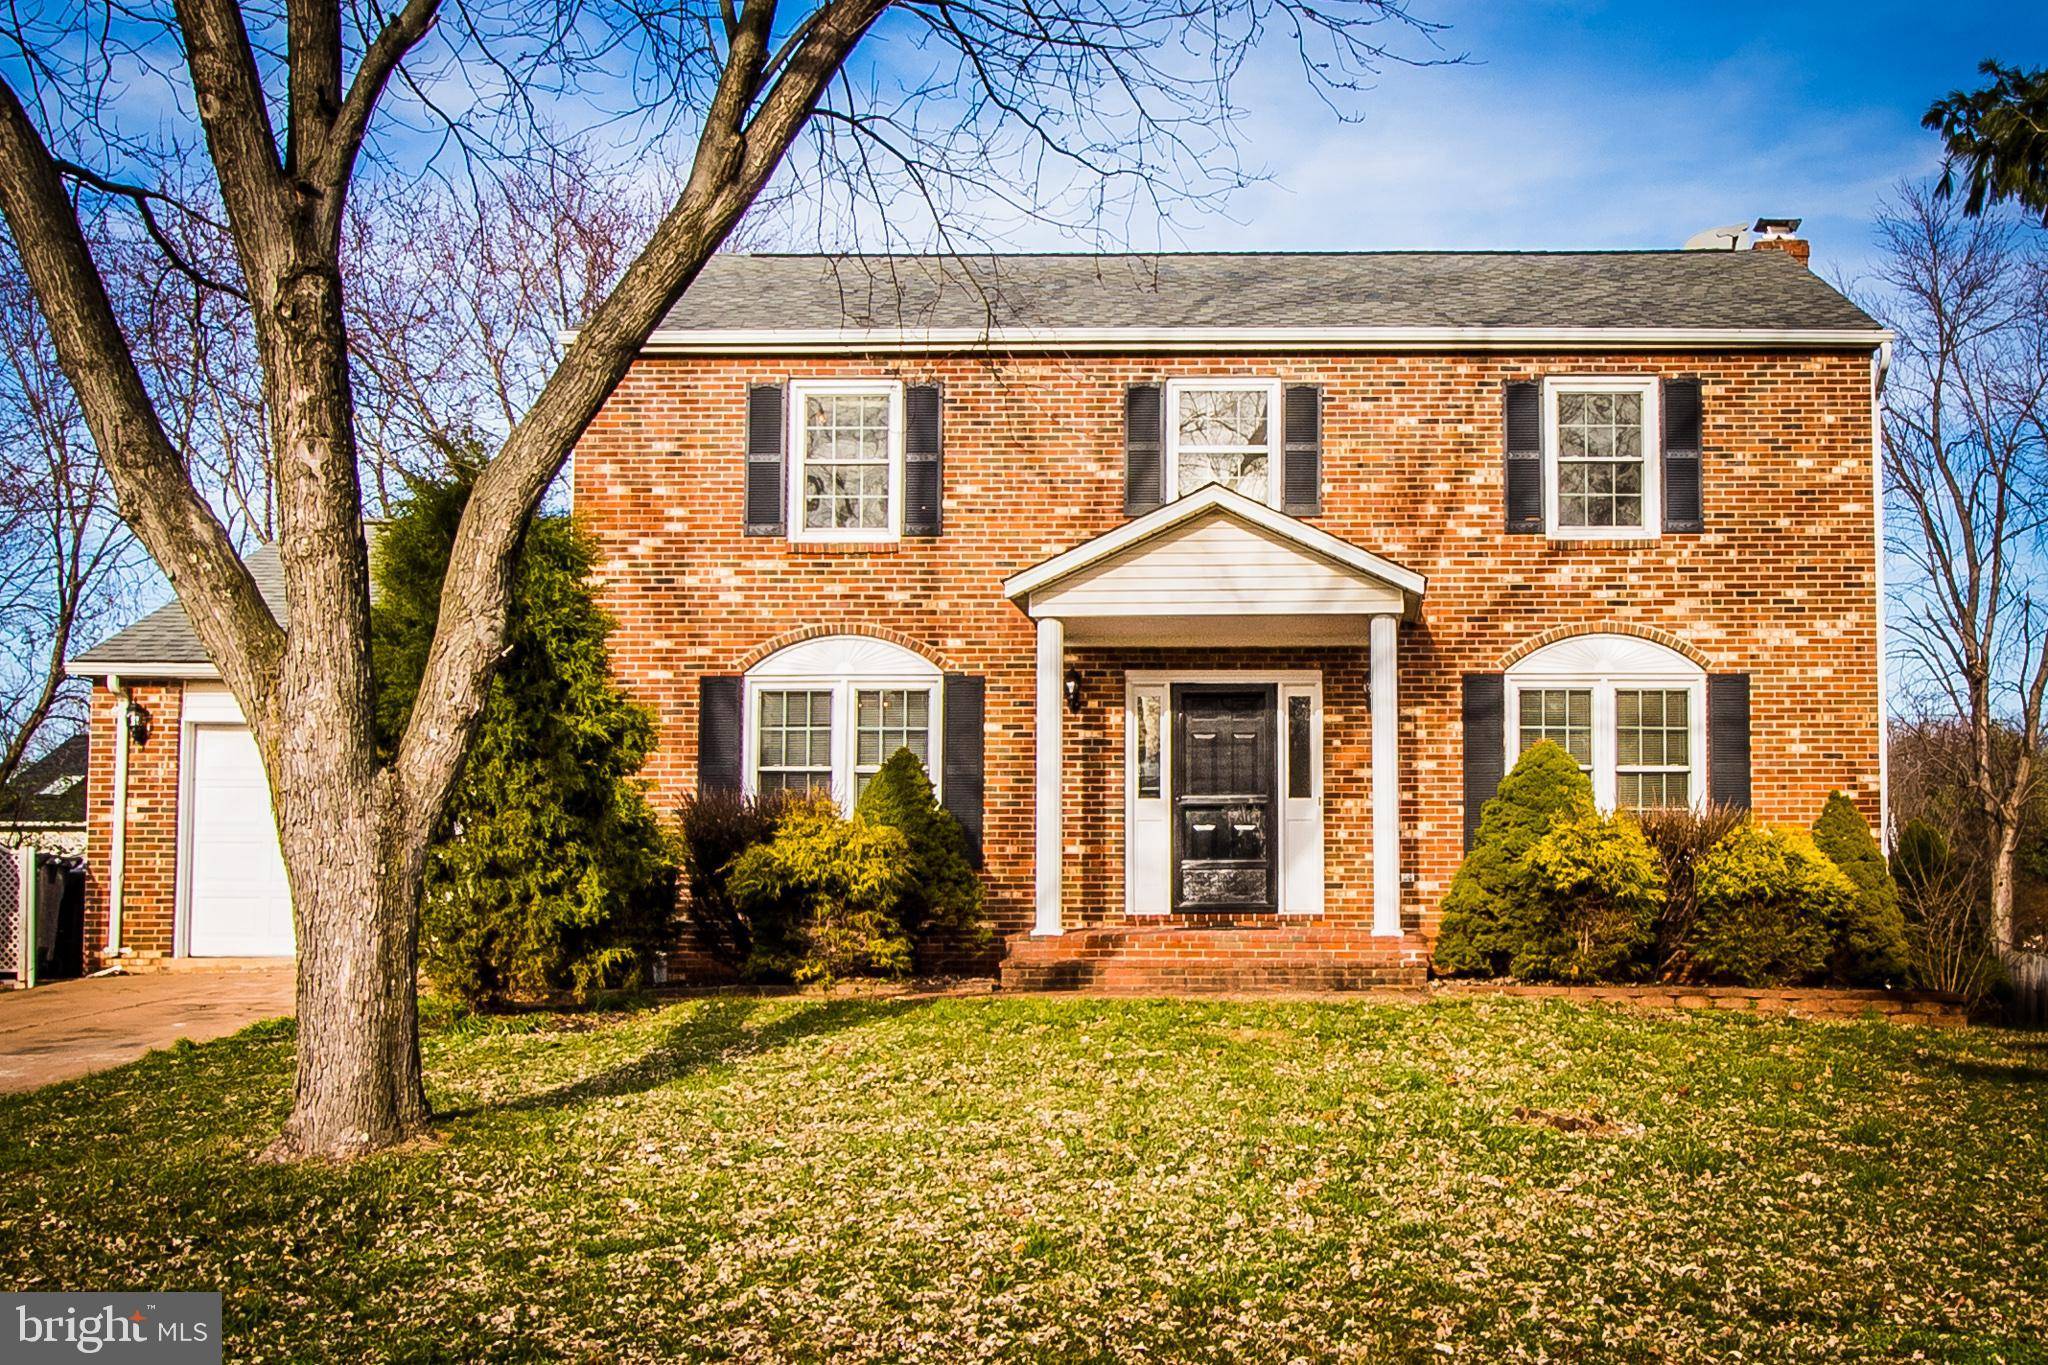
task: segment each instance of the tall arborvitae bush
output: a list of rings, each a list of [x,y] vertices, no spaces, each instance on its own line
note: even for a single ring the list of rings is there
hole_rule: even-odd
[[[1829,967],[1831,979],[1844,985],[1879,986],[1904,981],[1911,965],[1905,926],[1894,878],[1868,824],[1855,804],[1840,791],[1831,793],[1813,827],[1814,843],[1854,885],[1855,893],[1842,920],[1836,925]]]
[[[1462,863],[1442,904],[1443,915],[1434,957],[1436,969],[1445,974],[1501,974],[1508,971],[1526,926],[1543,913],[1525,863],[1528,853],[1560,816],[1591,811],[1594,798],[1589,780],[1563,748],[1545,740],[1525,752],[1484,807],[1474,844]]]
[[[982,914],[983,885],[972,864],[967,836],[955,818],[939,804],[923,764],[909,748],[898,748],[874,775],[856,802],[857,817],[901,831],[908,842],[911,875],[899,910],[902,924],[914,943],[957,955],[986,949],[993,938]]]
[[[608,670],[609,618],[598,608],[588,582],[594,551],[566,517],[539,516],[531,524],[515,568],[506,657],[491,687],[478,733],[440,833],[429,851],[422,909],[421,960],[435,986],[476,1005],[639,984],[669,936],[675,901],[675,872],[668,843],[635,777],[653,743],[653,718],[619,691]],[[480,465],[472,455],[457,452],[445,477],[413,479],[395,517],[381,528],[374,549],[373,653],[380,741],[394,748],[411,710],[434,631],[441,586],[459,519]]]

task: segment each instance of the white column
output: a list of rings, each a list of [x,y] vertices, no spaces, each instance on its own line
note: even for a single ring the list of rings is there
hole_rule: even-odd
[[[1063,866],[1062,793],[1064,689],[1064,624],[1059,618],[1040,618],[1037,625],[1036,718],[1035,935],[1059,935],[1062,931],[1061,885]]]
[[[1400,800],[1398,738],[1397,657],[1398,617],[1378,614],[1370,621],[1370,706],[1372,746],[1373,856],[1373,930],[1376,935],[1400,935]]]

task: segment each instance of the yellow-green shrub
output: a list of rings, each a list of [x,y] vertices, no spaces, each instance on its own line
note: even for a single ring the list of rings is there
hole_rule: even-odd
[[[1630,975],[1638,966],[1638,955],[1650,942],[1657,913],[1665,898],[1664,877],[1658,854],[1629,815],[1602,815],[1588,806],[1557,819],[1527,853],[1525,861],[1533,894],[1526,902],[1531,916],[1514,936],[1510,969],[1516,977],[1537,980],[1592,981]]]
[[[800,982],[826,980],[849,975],[902,976],[912,967],[911,943],[901,918],[901,905],[914,871],[908,842],[902,831],[858,818],[845,819],[828,798],[816,798],[793,803],[783,814],[772,839],[745,850],[732,862],[725,890],[744,913],[785,918],[794,928],[785,944],[756,943],[750,976],[786,975]]]
[[[1698,860],[1696,871],[1697,908],[1688,945],[1696,970],[1711,978],[1743,985],[1771,985],[1815,979],[1826,968],[1833,940],[1832,927],[1843,922],[1855,897],[1855,887],[1805,833],[1751,823],[1739,825]]]

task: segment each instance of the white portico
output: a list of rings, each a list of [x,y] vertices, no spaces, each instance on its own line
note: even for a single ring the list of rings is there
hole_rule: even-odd
[[[1035,934],[1062,933],[1063,779],[1067,649],[1101,647],[1213,649],[1215,662],[1198,670],[1132,670],[1127,674],[1124,803],[1127,913],[1314,914],[1322,911],[1324,755],[1321,672],[1233,667],[1231,650],[1346,646],[1369,650],[1374,935],[1400,935],[1398,656],[1399,622],[1417,618],[1425,586],[1424,576],[1218,484],[1209,485],[1006,579],[1004,592],[1037,622]]]

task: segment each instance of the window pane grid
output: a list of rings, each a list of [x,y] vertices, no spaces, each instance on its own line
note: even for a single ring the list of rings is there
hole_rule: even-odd
[[[831,729],[832,693],[828,690],[779,690],[762,692],[759,697],[757,772],[757,789],[763,793],[783,791],[830,793],[832,780]]]
[[[856,799],[882,764],[900,748],[908,748],[929,770],[930,693],[922,689],[862,689],[855,693],[855,779]]]
[[[1689,805],[1691,796],[1689,692],[1682,690],[1626,689],[1615,691],[1616,739],[1616,804],[1625,809],[1648,809]]]
[[[1583,771],[1591,772],[1593,763],[1592,691],[1585,689],[1554,689],[1525,689],[1519,693],[1519,753],[1546,739],[1563,747]]]
[[[1557,465],[1559,522],[1566,527],[1643,527],[1643,501],[1645,472],[1643,394],[1631,391],[1575,390],[1557,394]]]
[[[1189,388],[1176,390],[1176,455],[1178,491],[1182,496],[1218,482],[1246,496],[1264,502],[1270,487],[1270,430],[1269,391],[1264,388]]]
[[[804,396],[802,480],[804,527],[815,530],[884,530],[888,529],[891,462],[890,420],[891,396],[885,391]]]

